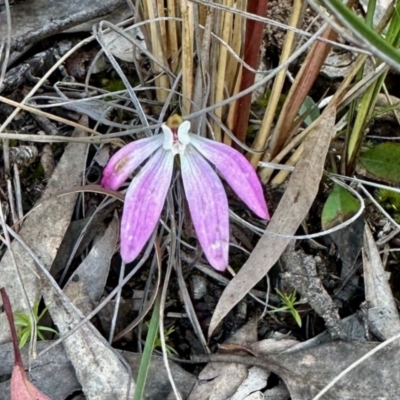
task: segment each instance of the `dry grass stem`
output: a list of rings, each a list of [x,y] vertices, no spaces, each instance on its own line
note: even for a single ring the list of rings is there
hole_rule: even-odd
[[[287,66],[285,69],[281,70],[276,77],[272,88],[271,95],[260,129],[256,136],[255,142],[253,144],[253,148],[256,150],[260,150],[265,147],[269,136],[281,95],[282,89],[286,78]],[[289,30],[286,35],[284,44],[280,58],[280,64],[283,64],[287,60],[291,53],[294,44],[295,36],[294,32]],[[290,18],[289,25],[295,27],[298,25],[302,15],[303,4],[303,0],[295,0]],[[255,168],[261,158],[261,154],[253,154],[251,157],[251,162]]]

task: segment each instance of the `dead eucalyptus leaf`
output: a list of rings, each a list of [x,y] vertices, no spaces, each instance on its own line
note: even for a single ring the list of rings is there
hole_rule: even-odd
[[[134,384],[127,370],[118,356],[110,347],[104,338],[97,334],[92,324],[87,323],[70,336],[63,341],[64,348],[71,362],[74,366],[77,377],[88,400],[99,400],[122,399],[126,398],[128,390],[132,395],[134,388]],[[74,314],[70,313],[47,283],[45,281],[43,289],[43,296],[48,307],[53,320],[57,326],[61,336],[65,335],[76,325],[80,322],[80,318]]]
[[[96,334],[94,327],[89,323],[78,329],[75,333],[64,340],[63,345],[69,359],[74,366],[76,374],[87,399],[104,400],[125,398],[128,390],[133,393],[133,381],[129,387],[130,376],[127,370],[117,355],[110,347],[100,334]],[[87,257],[78,268],[64,289],[65,293],[74,305],[85,315],[92,311],[92,306],[98,302],[103,292],[112,256],[117,243],[118,231],[118,219],[114,218],[102,238],[95,244]],[[70,312],[59,299],[54,291],[46,281],[43,285],[43,296],[52,318],[57,326],[61,336],[69,332],[72,327],[80,322],[80,318]]]
[[[378,249],[369,227],[365,224],[364,232],[363,263],[365,291],[366,301],[370,307],[368,311],[368,318],[372,331],[384,340],[388,339],[396,334],[400,333],[400,322],[398,310],[388,281],[388,277],[384,269]]]
[[[260,367],[272,372],[284,381],[289,391],[291,400],[311,400],[329,383],[348,367],[377,347],[378,343],[366,342],[352,342],[334,341],[299,351],[285,352],[265,357],[257,357],[234,355],[222,355],[218,354],[194,356],[195,361],[208,360],[215,362],[233,362]],[[398,384],[398,373],[400,361],[399,355],[400,348],[395,342],[375,353],[345,375],[322,397],[324,400],[353,399],[373,400],[378,399],[400,399],[400,388]]]
[[[232,280],[223,292],[215,310],[210,324],[209,331],[209,337],[219,323],[228,313],[268,272],[282,254],[290,240],[279,235],[293,236],[306,216],[317,194],[323,171],[325,159],[332,136],[335,131],[335,119],[336,113],[334,107],[329,107],[313,124],[313,128],[305,140],[304,145],[304,151],[292,174],[287,188],[266,230],[248,259],[239,272]]]
[[[201,400],[211,398],[214,400],[221,400],[231,398],[236,392],[243,382],[245,382],[248,375],[248,366],[237,364],[226,362],[228,363],[210,363],[206,365],[199,375],[198,380],[191,393],[188,400]],[[243,345],[254,342],[257,338],[257,323],[255,319],[252,319],[224,343],[227,344],[236,344]]]
[[[71,276],[64,288],[64,291],[71,301],[73,301],[83,314],[87,314],[93,310],[92,306],[98,304],[104,292],[104,289],[109,272],[111,260],[117,245],[119,226],[118,219],[114,216],[106,231],[102,237],[98,239],[87,256]]]

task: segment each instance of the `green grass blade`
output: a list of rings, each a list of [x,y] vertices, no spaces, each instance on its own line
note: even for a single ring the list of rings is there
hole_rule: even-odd
[[[25,330],[20,339],[19,348],[22,349],[24,347],[31,335],[31,334],[30,330]]]
[[[155,303],[151,319],[149,326],[145,345],[141,361],[137,378],[136,382],[136,386],[134,396],[134,400],[142,400],[145,388],[148,373],[151,361],[151,357],[153,352],[154,346],[155,341],[158,333],[159,322],[160,300],[160,296],[158,296]]]
[[[335,15],[335,17],[359,39],[364,43],[373,54],[395,69],[400,72],[400,54],[395,48],[372,29],[360,18],[357,16],[339,0],[321,0],[320,2]]]
[[[373,27],[373,19],[376,7],[376,0],[369,0],[368,3],[368,5],[366,17],[365,21],[366,23],[369,27]]]
[[[51,328],[43,326],[38,326],[38,332],[41,331],[45,331],[53,333],[57,335],[58,335],[58,332],[55,330]]]

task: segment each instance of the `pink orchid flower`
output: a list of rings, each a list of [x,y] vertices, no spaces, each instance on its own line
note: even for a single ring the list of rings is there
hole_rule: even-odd
[[[175,155],[179,154],[183,184],[193,223],[199,242],[210,265],[217,270],[224,271],[228,264],[229,236],[229,213],[227,197],[221,181],[209,162],[215,165],[218,171],[240,198],[258,217],[268,220],[269,216],[260,182],[252,166],[242,154],[227,145],[190,133],[190,121],[183,122],[180,116],[174,114],[162,128],[163,134],[135,141],[125,146],[111,158],[103,173],[102,186],[109,189],[117,190],[135,169],[148,160],[131,182],[126,194],[121,226],[121,256],[125,263],[131,262],[138,256],[153,232],[159,220],[172,179]]]

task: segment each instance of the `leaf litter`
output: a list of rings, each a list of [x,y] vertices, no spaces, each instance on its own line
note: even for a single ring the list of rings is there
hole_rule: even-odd
[[[230,395],[233,399],[257,397],[257,390],[264,388],[271,371],[284,380],[289,391],[282,385],[264,391],[264,399],[274,395],[272,391],[276,389],[276,399],[291,395],[293,399],[310,398],[347,366],[377,345],[368,343],[358,343],[357,351],[353,351],[356,344],[340,342],[330,342],[334,337],[363,338],[369,335],[363,324],[353,316],[341,321],[333,303],[318,279],[313,283],[314,276],[319,272],[314,267],[308,269],[308,280],[296,280],[296,273],[305,274],[298,270],[291,270],[292,276],[291,286],[296,288],[300,295],[310,295],[309,286],[313,287],[315,298],[309,299],[309,304],[324,318],[329,331],[298,345],[295,340],[279,338],[276,342],[270,342],[266,352],[257,349],[257,324],[252,320],[252,334],[247,337],[244,344],[242,339],[235,335],[229,351],[238,352],[249,349],[248,354],[214,356],[215,363],[209,369],[219,376],[225,376],[224,368],[219,369],[218,362],[224,359],[232,371],[240,371],[241,379],[236,379],[240,374],[227,374],[227,381],[210,389],[222,397]],[[323,166],[331,136],[334,131],[334,111],[332,107],[327,109],[315,124],[304,144],[296,153],[303,152],[284,195],[265,234],[246,263],[224,292],[212,318],[209,331],[217,331],[216,327],[235,305],[241,310],[247,303],[241,301],[272,266],[284,253],[292,250],[287,247],[300,224],[306,217],[315,198],[321,181]],[[100,302],[112,262],[111,258],[116,246],[116,220],[113,219],[104,235],[93,235],[95,241],[90,252],[73,247],[72,254],[77,250],[84,262],[74,261],[74,270],[79,263],[78,269],[71,275],[64,290],[69,296],[69,302],[52,289],[53,281],[42,278],[40,287],[51,310],[52,316],[62,335],[70,333],[72,328]],[[73,362],[78,377],[88,398],[123,397],[112,378],[121,375],[126,389],[129,385],[129,369],[95,330],[89,322],[63,341],[68,355]],[[366,282],[366,297],[374,308],[367,308],[369,327],[375,336],[383,340],[398,332],[398,315],[377,248],[367,225],[364,236],[364,275]],[[374,356],[366,363],[346,376],[326,398],[338,395],[342,398],[355,397],[365,377],[373,374],[373,367],[378,369],[384,360],[392,361],[386,350],[376,364]],[[382,374],[370,379],[369,386],[374,395],[399,396],[390,378]],[[185,53],[185,67],[184,91],[187,95],[191,90],[191,82],[186,81],[193,67],[191,58]],[[348,266],[341,271],[348,272],[355,259],[339,251],[342,262]],[[58,249],[67,229],[63,226],[62,230],[51,244]],[[258,368],[258,383],[248,390],[249,379]],[[193,250],[193,238],[179,237],[180,242]],[[55,254],[49,250],[50,255],[42,262],[48,269],[55,258]],[[188,383],[185,387],[177,385],[186,399],[191,389]],[[180,286],[184,285],[188,272],[180,270]],[[157,376],[152,374],[150,380],[156,393]],[[335,241],[339,248],[344,248],[347,239]],[[21,310],[26,311],[23,296],[20,297]],[[171,363],[174,379],[178,373],[175,365]],[[40,250],[31,243],[35,253],[41,258]],[[66,184],[58,193],[69,190],[76,195]],[[71,220],[71,209],[67,209],[66,220]],[[140,360],[125,354],[136,365]],[[83,108],[68,107],[84,114]],[[100,122],[103,117],[99,107],[97,116]],[[190,265],[200,260],[197,253]],[[185,20],[185,29],[190,31],[189,21]],[[36,284],[42,272],[37,271],[38,276],[34,275]],[[241,248],[240,239],[232,247]],[[236,390],[236,386],[245,390],[241,394]],[[151,28],[151,35],[155,38],[157,33]],[[103,377],[95,369],[99,371],[107,370]],[[162,214],[163,230],[167,227]],[[66,196],[57,196],[54,201],[58,201]],[[80,169],[86,160],[83,154]],[[162,60],[161,51],[155,59]],[[43,202],[39,208],[48,209]],[[188,104],[185,98],[184,107],[188,110]],[[154,292],[154,285],[150,285],[150,292]],[[40,291],[36,290],[34,298],[38,297]],[[158,360],[158,368],[162,369],[162,363]],[[107,104],[102,103],[102,109],[106,110]],[[98,279],[93,285],[94,273]],[[76,351],[78,345],[84,352]],[[239,288],[241,279],[245,284]],[[207,323],[201,327],[206,331]],[[18,248],[18,254],[25,251]],[[29,215],[24,222],[29,223]],[[346,237],[351,237],[351,229]],[[199,299],[208,295],[207,291]],[[79,176],[79,167],[75,171]]]

